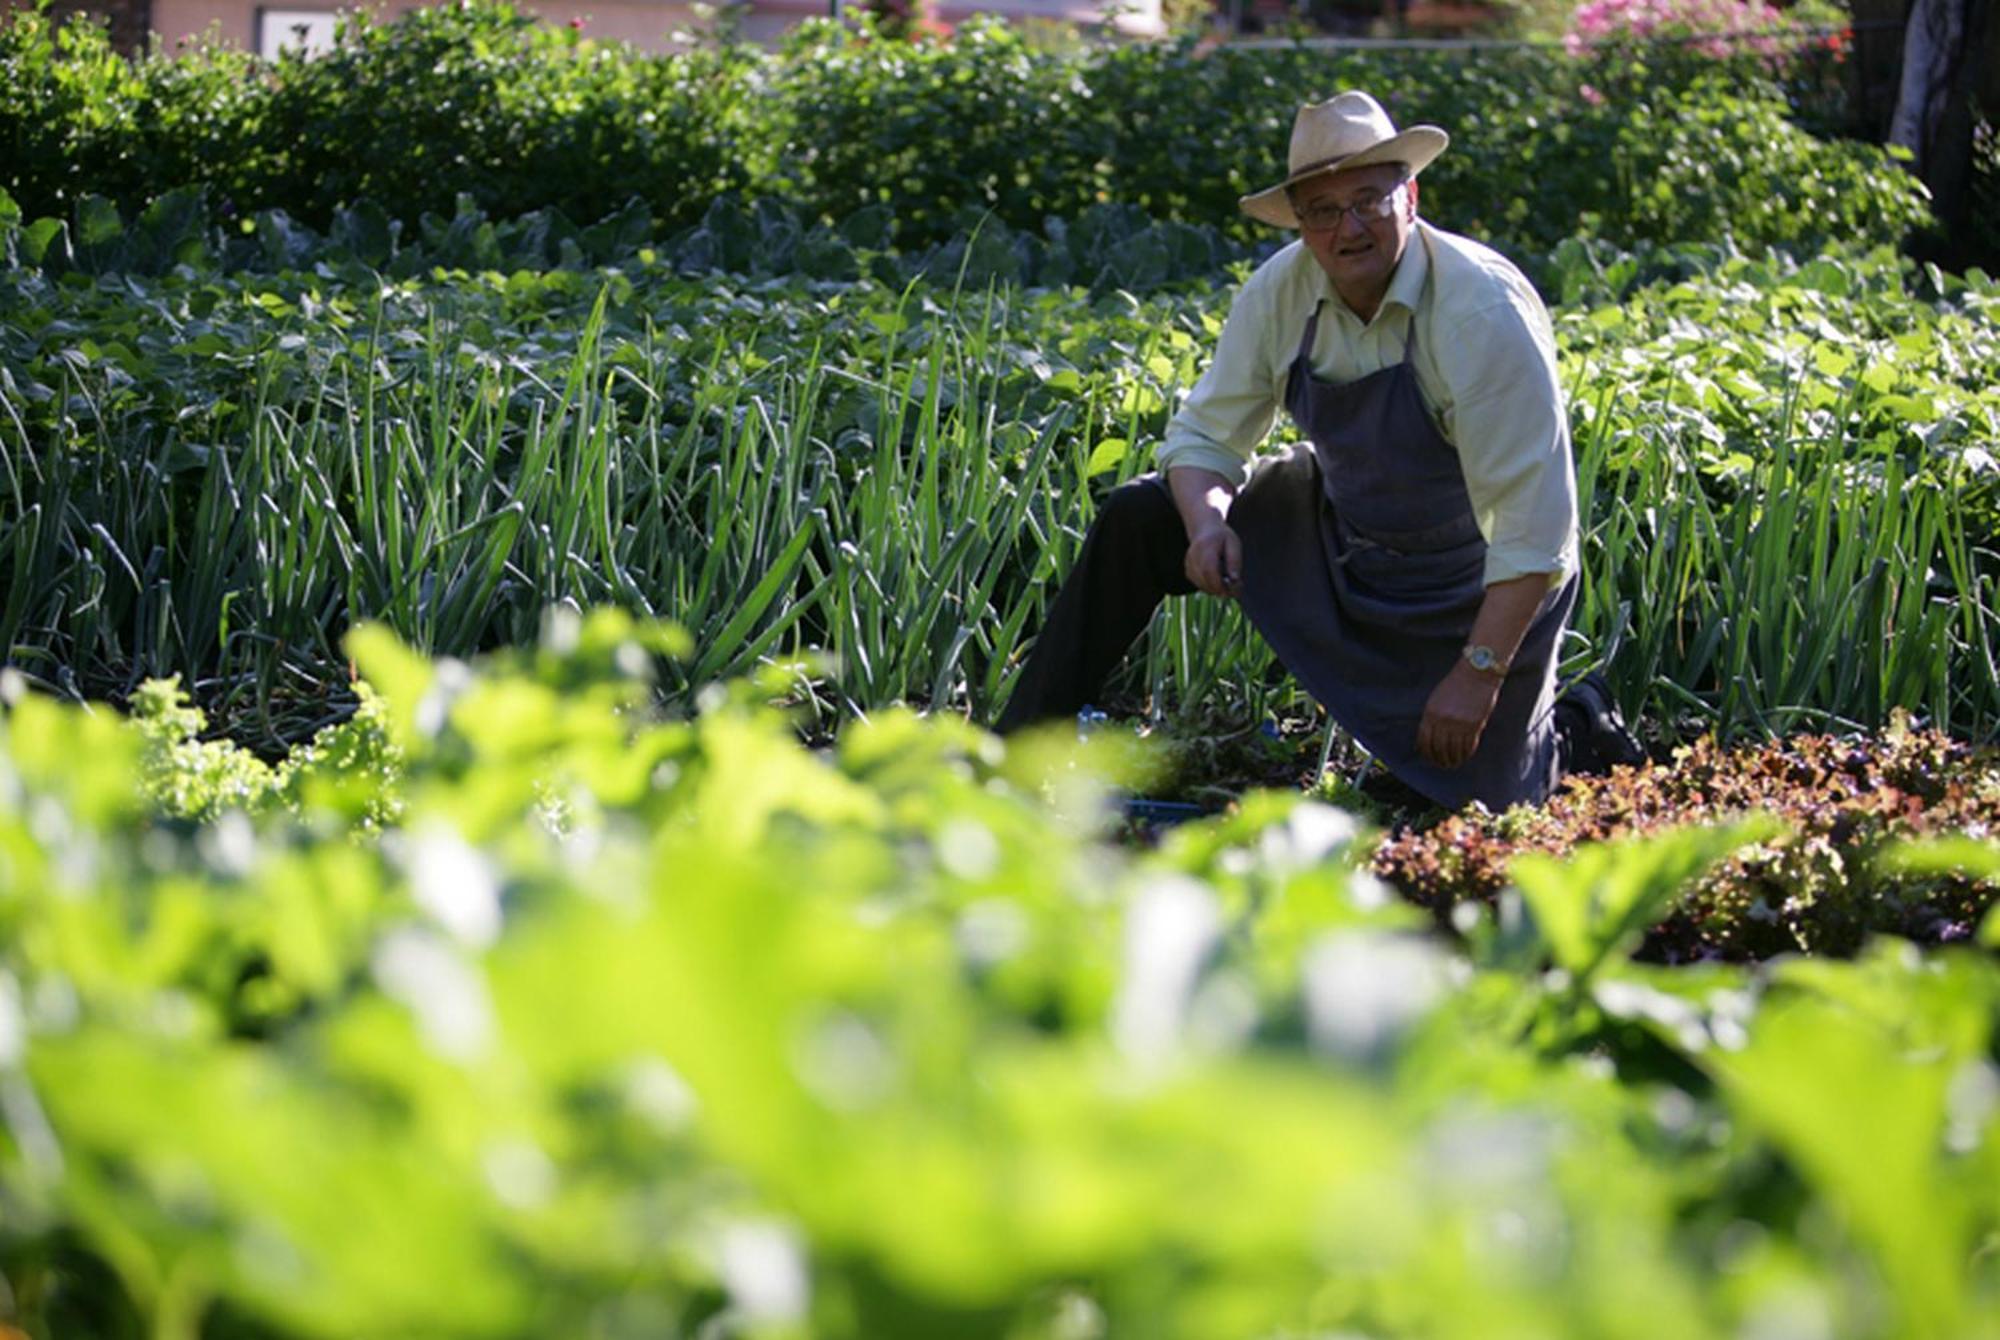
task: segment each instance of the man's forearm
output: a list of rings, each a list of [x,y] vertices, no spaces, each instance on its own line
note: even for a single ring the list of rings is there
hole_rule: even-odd
[[[1501,691],[1501,680],[1460,658],[1432,690],[1419,724],[1417,744],[1421,756],[1444,768],[1460,768],[1474,753]],[[1547,592],[1550,574],[1531,574],[1488,585],[1468,642],[1490,649],[1500,661],[1512,661]]]
[[[1512,661],[1548,591],[1551,574],[1534,573],[1488,585],[1468,642],[1490,648],[1501,661]]]
[[[1236,484],[1220,473],[1200,467],[1182,466],[1168,469],[1167,482],[1191,542],[1213,526],[1226,524],[1227,515],[1236,492]]]

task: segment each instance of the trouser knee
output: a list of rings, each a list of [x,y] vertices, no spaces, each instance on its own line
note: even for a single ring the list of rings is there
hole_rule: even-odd
[[[1170,493],[1158,476],[1147,475],[1121,485],[1103,498],[1092,526],[1092,542],[1097,548],[1136,558],[1161,571],[1161,577],[1174,586],[1187,548],[1185,529]]]
[[[1146,475],[1131,480],[1112,490],[1099,504],[1095,525],[1123,530],[1131,528],[1156,529],[1163,514],[1177,514],[1174,510],[1171,495],[1156,475]]]

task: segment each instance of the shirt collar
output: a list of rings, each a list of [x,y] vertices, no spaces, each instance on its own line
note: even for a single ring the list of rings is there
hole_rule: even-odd
[[[1425,225],[1420,220],[1414,226],[1382,303],[1383,309],[1396,304],[1414,316],[1421,297],[1430,267],[1427,241],[1424,236]]]

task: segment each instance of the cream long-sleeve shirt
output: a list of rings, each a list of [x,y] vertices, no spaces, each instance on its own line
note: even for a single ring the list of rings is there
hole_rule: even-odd
[[[1154,459],[1162,472],[1180,466],[1207,468],[1240,483],[1283,402],[1287,373],[1314,307],[1323,303],[1311,362],[1316,375],[1335,381],[1353,380],[1400,361],[1413,324],[1416,333],[1415,374],[1420,394],[1445,440],[1457,448],[1477,523],[1487,542],[1486,584],[1535,573],[1550,573],[1552,585],[1577,569],[1577,511],[1573,463],[1550,319],[1537,293],[1515,266],[1490,248],[1419,221],[1374,319],[1364,323],[1342,302],[1313,256],[1295,241],[1254,271],[1233,301],[1213,360],[1172,420]]]

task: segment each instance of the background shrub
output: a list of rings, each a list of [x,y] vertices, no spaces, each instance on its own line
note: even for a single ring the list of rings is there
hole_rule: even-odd
[[[508,216],[546,205],[593,219],[635,195],[671,224],[692,222],[709,196],[747,183],[750,169],[737,138],[743,103],[755,95],[758,66],[742,50],[705,50],[681,58],[656,59],[582,40],[574,29],[547,26],[506,6],[468,5],[416,9],[390,25],[348,16],[332,52],[311,60],[291,58],[275,66],[263,143],[281,170],[259,185],[254,204],[284,208],[312,221],[326,220],[341,203],[375,198],[410,218],[425,210],[450,210],[459,194],[469,195],[489,214]]]
[[[1399,122],[1433,121],[1451,131],[1454,147],[1426,173],[1426,210],[1442,224],[1482,236],[1530,263],[1580,229],[1625,245],[1643,241],[1815,244],[1832,237],[1894,243],[1923,215],[1922,191],[1877,148],[1817,139],[1794,125],[1780,78],[1765,61],[1621,51],[1581,60],[1549,48],[1493,53],[1198,49],[1190,42],[1045,50],[997,21],[968,23],[948,45],[885,41],[869,25],[804,24],[778,53],[727,43],[661,57],[598,44],[495,3],[416,9],[390,25],[347,19],[327,55],[267,62],[222,49],[121,61],[97,29],[28,11],[0,28],[0,141],[15,147],[3,185],[29,217],[71,215],[87,191],[134,213],[167,190],[198,185],[227,213],[274,209],[323,228],[343,205],[372,204],[412,229],[425,214],[455,215],[461,197],[495,220],[549,207],[576,221],[596,220],[637,197],[660,232],[695,226],[721,193],[778,201],[809,223],[839,224],[867,210],[882,244],[914,249],[946,242],[986,215],[1029,235],[1103,205],[1132,206],[1150,219],[1213,228],[1240,245],[1274,244],[1280,236],[1240,215],[1237,198],[1282,176],[1291,120],[1299,103],[1349,86],[1373,90]]]
[[[58,28],[39,10],[15,11],[0,22],[0,143],[6,146],[7,189],[34,214],[64,215],[87,181],[92,189],[123,197],[143,194],[151,183],[150,174],[134,170],[140,127],[139,116],[147,86],[143,72],[117,55],[98,26],[73,22]]]

